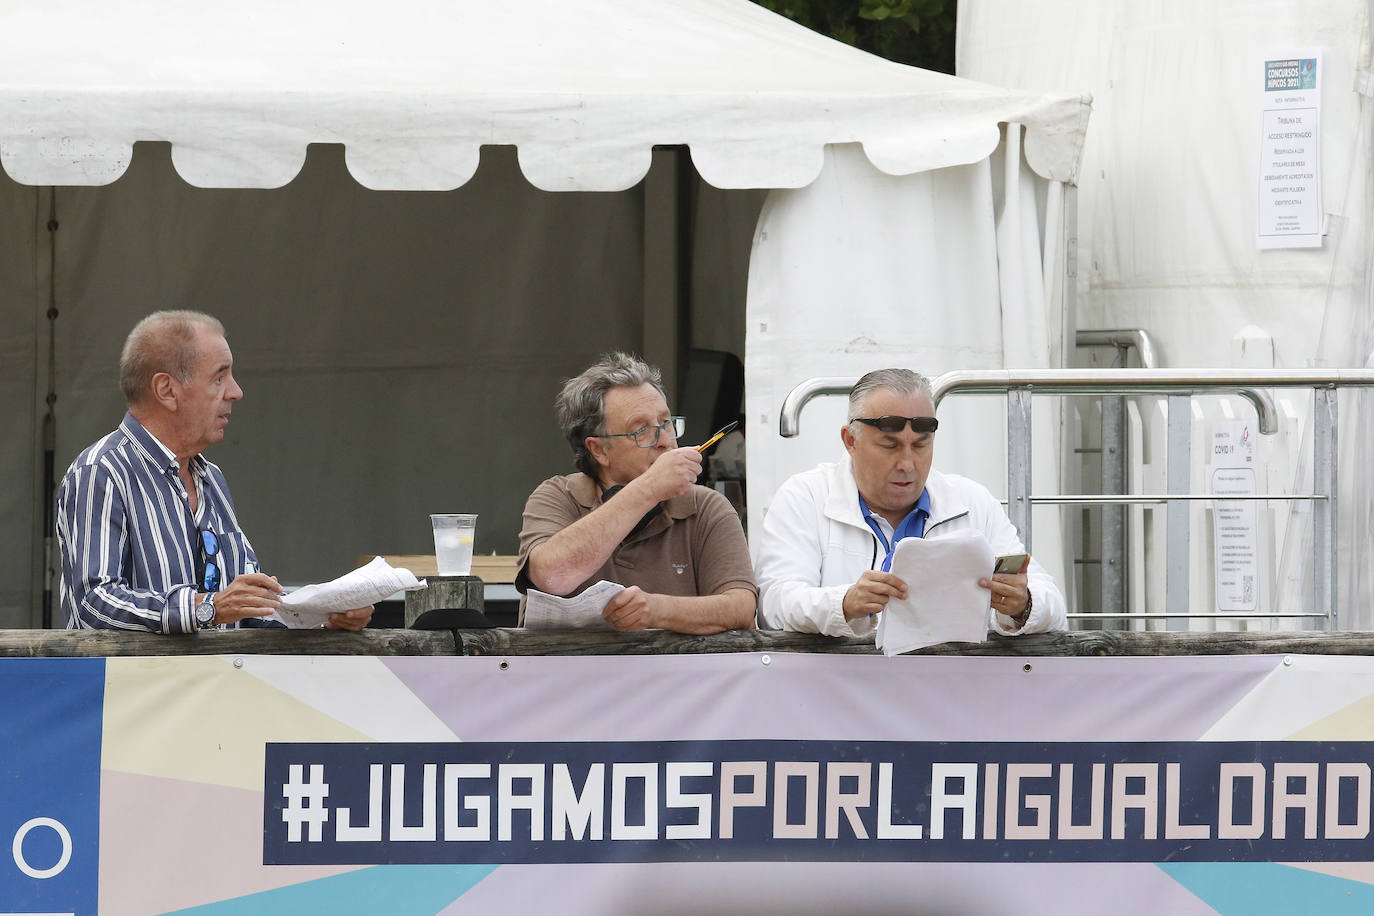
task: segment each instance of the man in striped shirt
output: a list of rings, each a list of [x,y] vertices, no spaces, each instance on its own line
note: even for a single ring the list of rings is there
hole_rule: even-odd
[[[277,578],[258,572],[257,557],[239,525],[224,474],[200,452],[222,439],[234,404],[243,394],[232,374],[232,356],[220,321],[195,311],[156,312],[137,324],[124,345],[119,378],[129,408],[119,428],[84,450],[67,470],[57,495],[57,534],[62,564],[60,596],[68,627],[180,633],[228,626],[284,626],[277,615],[282,590]],[[328,626],[354,630],[367,626],[372,607],[332,614]]]

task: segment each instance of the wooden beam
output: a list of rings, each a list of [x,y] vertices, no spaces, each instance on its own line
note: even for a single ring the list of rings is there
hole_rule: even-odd
[[[872,638],[834,638],[805,634],[762,630],[734,631],[708,636],[693,636],[658,630],[627,632],[608,630],[563,631],[491,628],[458,631],[464,655],[480,656],[702,654],[752,652],[789,652],[871,654],[875,652]]]
[[[178,636],[110,631],[88,631],[0,629],[0,657],[72,657],[268,654],[280,655],[479,656],[694,654],[754,652],[800,652],[834,654],[877,654],[872,638],[838,638],[765,630],[735,631],[709,636],[692,636],[666,632],[560,631],[494,628],[486,629],[423,631],[378,628],[356,633],[320,630],[233,630]],[[948,643],[917,650],[912,655],[999,657],[1122,657],[1278,654],[1374,656],[1374,633],[1364,632],[1130,632],[1101,630],[1006,637],[992,635],[982,643]]]
[[[28,630],[0,629],[0,657],[86,657],[255,654],[328,656],[333,655],[414,656],[449,656],[457,654],[457,644],[453,631],[419,631],[377,628],[355,633],[333,630],[297,630],[263,629],[224,630],[177,636],[106,630],[73,631],[32,629]]]

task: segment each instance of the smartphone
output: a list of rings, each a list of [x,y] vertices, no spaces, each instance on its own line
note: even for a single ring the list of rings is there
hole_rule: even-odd
[[[1018,574],[1030,556],[1025,553],[1016,553],[1014,554],[1000,555],[996,557],[994,574]]]

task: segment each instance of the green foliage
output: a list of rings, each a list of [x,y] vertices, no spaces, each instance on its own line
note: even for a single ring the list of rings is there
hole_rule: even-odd
[[[954,47],[957,0],[753,0],[758,4],[830,37],[897,62],[948,73],[954,72]]]

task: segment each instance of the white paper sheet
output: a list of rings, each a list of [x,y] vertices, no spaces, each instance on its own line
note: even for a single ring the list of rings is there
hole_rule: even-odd
[[[886,655],[893,655],[944,642],[983,642],[987,637],[991,591],[978,585],[978,579],[991,576],[995,561],[994,552],[981,532],[967,531],[932,539],[906,538],[899,542],[893,556],[891,570],[908,584],[908,598],[890,600],[880,619],[877,642]]]
[[[299,628],[310,628],[325,623],[331,613],[363,607],[373,604],[401,590],[408,591],[426,587],[426,581],[417,579],[409,569],[392,567],[379,555],[371,562],[327,583],[307,585],[283,596],[279,615],[288,626]]]
[[[612,598],[623,590],[624,586],[602,579],[578,595],[570,597],[556,596],[533,589],[527,590],[524,625],[528,629],[613,629],[612,625],[601,616],[601,612]]]

